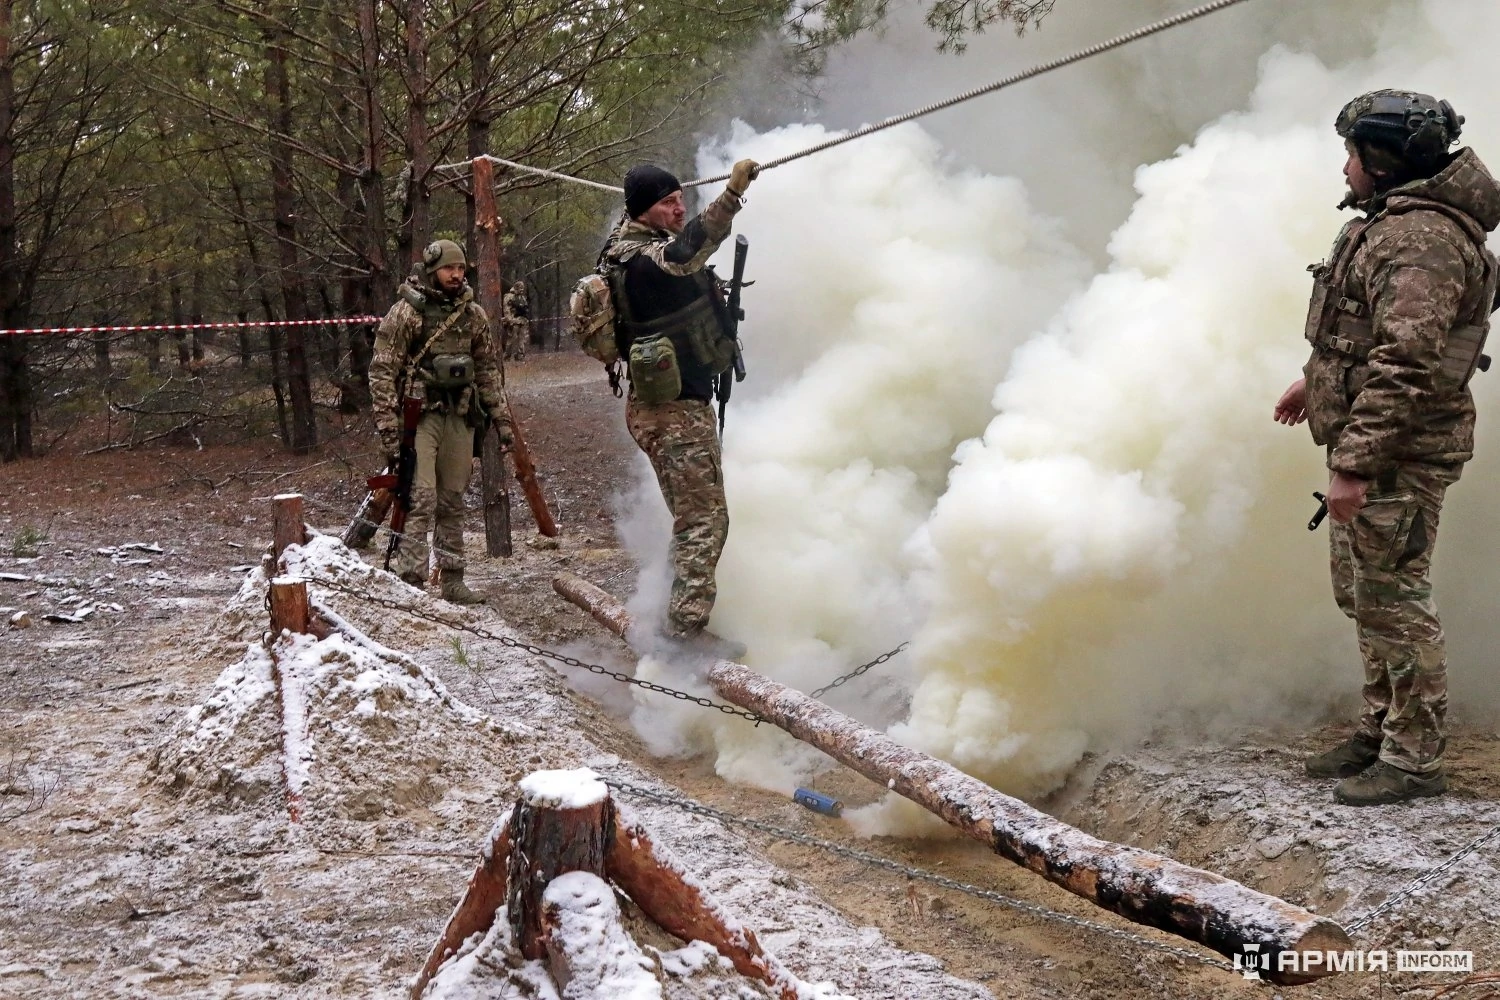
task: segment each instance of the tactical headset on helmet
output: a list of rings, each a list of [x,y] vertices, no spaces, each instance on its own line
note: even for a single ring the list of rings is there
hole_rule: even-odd
[[[440,239],[428,245],[423,252],[422,261],[423,267],[430,276],[442,267],[454,264],[468,266],[463,248],[452,240]]]
[[[1339,135],[1363,147],[1368,145],[1394,154],[1424,173],[1438,166],[1447,150],[1460,137],[1464,120],[1449,103],[1421,93],[1395,90],[1378,90],[1360,96],[1347,103],[1336,118],[1335,127]]]

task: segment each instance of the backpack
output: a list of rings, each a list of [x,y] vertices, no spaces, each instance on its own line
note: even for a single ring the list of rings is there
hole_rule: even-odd
[[[616,309],[609,281],[603,274],[591,273],[578,281],[570,297],[569,312],[569,329],[585,353],[607,366],[612,366],[621,360],[615,336]]]

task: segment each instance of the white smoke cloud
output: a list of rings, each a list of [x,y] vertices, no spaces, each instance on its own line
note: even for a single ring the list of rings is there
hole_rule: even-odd
[[[1327,477],[1305,430],[1273,425],[1270,406],[1304,361],[1305,265],[1323,256],[1339,223],[1342,151],[1330,121],[1349,96],[1377,86],[1409,86],[1446,96],[1472,116],[1464,139],[1500,160],[1500,125],[1483,114],[1500,76],[1485,40],[1500,37],[1500,6],[1486,0],[1322,3],[1310,26],[1355,25],[1373,53],[1330,69],[1317,55],[1274,48],[1259,60],[1259,83],[1178,152],[1135,173],[1136,204],[1107,244],[1108,268],[1084,282],[1085,248],[1070,248],[1017,182],[961,169],[922,128],[897,129],[765,174],[736,225],[753,243],[747,339],[759,396],[732,409],[725,456],[732,522],[714,627],[752,641],[751,663],[802,690],[915,632],[916,648],[856,712],[885,725],[906,690],[910,705],[892,735],[1012,791],[1036,795],[1056,785],[1083,753],[1167,723],[1232,734],[1232,725],[1306,724],[1360,683],[1352,630],[1332,606],[1324,535],[1301,530]],[[1477,513],[1500,473],[1484,432],[1500,377],[1475,382],[1481,410],[1480,456],[1450,497],[1436,576],[1452,650],[1455,707],[1495,704],[1494,680],[1471,680],[1496,632],[1486,598],[1500,587],[1500,558]],[[821,765],[816,756],[737,722],[695,719],[686,747],[715,744],[722,774],[783,790]],[[760,136],[740,130],[703,167],[747,154],[763,160],[821,138],[818,127],[796,126]],[[864,815],[868,830],[910,830],[912,812],[890,803]],[[1051,175],[1024,179],[1055,190],[1081,174],[1053,156]],[[1105,134],[1090,148],[1117,171],[1134,144],[1114,160]],[[653,708],[638,723],[657,730],[673,711]],[[1224,89],[1198,56],[1205,91]],[[1161,4],[1119,4],[1149,19]],[[991,109],[964,112],[976,134]],[[1216,47],[1246,56],[1232,36]]]

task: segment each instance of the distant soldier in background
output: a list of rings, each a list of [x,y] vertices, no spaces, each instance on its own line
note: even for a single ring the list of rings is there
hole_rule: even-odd
[[[517,280],[505,295],[503,301],[503,320],[505,335],[505,359],[518,361],[524,359],[530,339],[529,306],[526,287],[523,281]]]
[[[475,604],[484,601],[464,584],[464,495],[470,480],[475,429],[493,419],[503,446],[512,440],[510,420],[486,315],[465,279],[466,261],[462,248],[450,240],[438,240],[425,249],[420,267],[401,285],[397,300],[379,326],[369,373],[375,422],[393,469],[401,438],[401,401],[408,395],[425,399],[416,439],[417,461],[411,508],[393,567],[404,581],[420,588],[426,584],[429,556],[427,536],[431,529],[441,576],[441,596],[454,603]]]
[[[744,647],[706,631],[716,596],[715,569],[727,537],[729,523],[719,439],[712,404],[716,378],[731,366],[735,343],[729,331],[726,304],[707,262],[731,230],[733,218],[759,165],[747,159],[736,164],[725,190],[698,215],[688,219],[681,183],[668,171],[649,164],[631,168],[624,180],[626,215],[601,252],[600,272],[608,276],[615,308],[616,345],[627,366],[631,385],[625,413],[629,433],[649,459],[673,519],[672,560],[674,575],[667,611],[666,636],[670,649],[733,659],[743,655]]]
[[[1474,452],[1475,405],[1467,383],[1478,365],[1496,295],[1497,262],[1486,249],[1487,234],[1500,225],[1500,187],[1471,148],[1449,153],[1464,121],[1449,104],[1423,94],[1383,89],[1354,99],[1336,117],[1336,132],[1346,140],[1349,205],[1365,213],[1343,227],[1326,262],[1315,268],[1315,288],[1305,332],[1313,348],[1303,374],[1279,399],[1274,417],[1288,426],[1308,420],[1314,441],[1327,448],[1333,586],[1338,607],[1355,622],[1364,667],[1364,708],[1356,734],[1342,745],[1305,762],[1310,776],[1342,778],[1333,795],[1345,805],[1376,805],[1442,794],[1447,786],[1443,763],[1447,690],[1444,638],[1429,579],[1443,497]]]

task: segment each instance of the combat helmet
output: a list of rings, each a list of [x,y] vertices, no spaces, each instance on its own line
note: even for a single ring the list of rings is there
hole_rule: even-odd
[[[422,265],[428,275],[432,275],[442,267],[455,264],[467,266],[466,256],[462,247],[456,242],[446,239],[440,239],[431,243],[423,250]]]
[[[1465,119],[1446,101],[1413,91],[1383,89],[1360,95],[1344,106],[1335,120],[1335,128],[1340,136],[1355,143],[1367,165],[1393,172],[1429,175],[1443,166],[1448,148],[1460,137]]]

